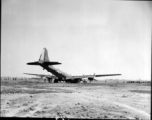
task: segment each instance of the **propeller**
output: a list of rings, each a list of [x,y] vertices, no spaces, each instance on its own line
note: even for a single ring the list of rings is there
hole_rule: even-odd
[[[83,83],[87,83],[86,79],[85,78],[84,74],[83,73],[83,78],[82,79]]]
[[[87,83],[87,82],[84,78],[83,83]]]
[[[93,76],[95,77],[95,72]]]
[[[97,81],[98,80],[94,79],[96,77],[95,74],[94,72],[94,74],[93,80]]]

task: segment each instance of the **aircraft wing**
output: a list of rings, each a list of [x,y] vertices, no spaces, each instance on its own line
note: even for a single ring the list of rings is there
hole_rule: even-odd
[[[75,76],[69,76],[68,79],[73,79],[84,78],[88,78],[101,77],[109,76],[113,76],[122,75],[120,74],[105,74],[97,75],[93,74],[95,75],[89,75]]]
[[[104,74],[102,75],[95,75],[95,77],[99,77],[110,76],[117,76],[122,74]]]
[[[40,77],[44,77],[51,78],[55,78],[55,76],[50,75],[38,74],[25,73],[22,74],[33,75]]]

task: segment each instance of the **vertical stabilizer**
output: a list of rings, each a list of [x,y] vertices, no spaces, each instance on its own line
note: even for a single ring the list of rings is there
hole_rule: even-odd
[[[46,48],[43,48],[42,52],[40,56],[39,61],[44,62],[49,62],[48,52]]]

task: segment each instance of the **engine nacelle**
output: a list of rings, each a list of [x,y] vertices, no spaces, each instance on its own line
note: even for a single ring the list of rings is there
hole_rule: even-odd
[[[74,83],[78,83],[82,80],[80,79],[75,79],[71,82]]]
[[[89,78],[87,79],[89,80],[93,80],[95,79],[91,77]]]

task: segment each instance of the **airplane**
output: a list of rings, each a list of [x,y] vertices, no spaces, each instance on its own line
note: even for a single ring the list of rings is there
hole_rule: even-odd
[[[87,81],[84,79],[88,79],[90,82],[97,79],[93,79],[96,77],[111,76],[115,76],[120,75],[122,74],[110,74],[94,75],[96,74],[92,75],[87,75],[73,76],[66,73],[52,66],[55,65],[61,64],[62,63],[50,61],[48,56],[48,52],[46,48],[43,48],[42,52],[38,61],[32,62],[27,63],[27,65],[37,65],[42,67],[43,69],[44,71],[44,69],[53,74],[55,76],[50,76],[46,78],[52,81],[50,82],[57,83],[63,81],[65,81],[67,83],[78,83],[82,81],[85,82]]]
[[[43,79],[45,83],[48,79],[49,84],[50,83],[52,82],[51,79],[55,79],[56,77],[52,75],[50,75],[38,74],[24,73],[22,74],[32,75],[40,77],[41,78],[31,78],[34,79]],[[87,82],[86,79],[83,79],[83,82],[86,83]],[[92,79],[90,80],[89,78],[90,83],[93,81]],[[96,79],[93,80],[97,81]]]

